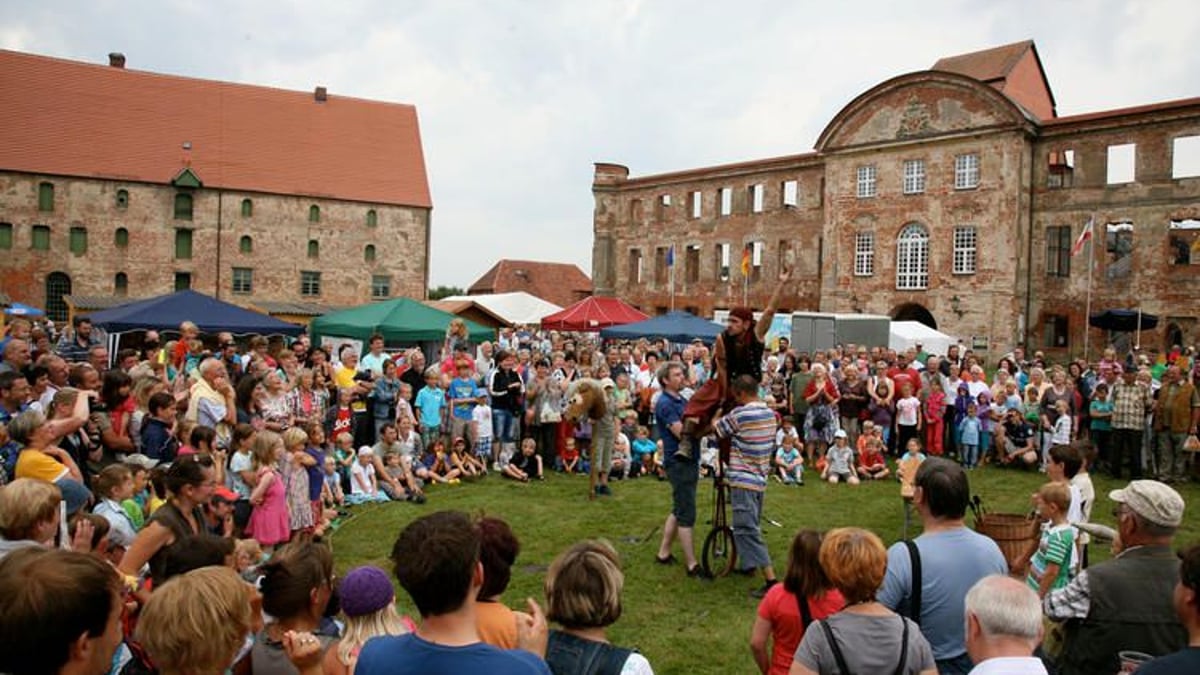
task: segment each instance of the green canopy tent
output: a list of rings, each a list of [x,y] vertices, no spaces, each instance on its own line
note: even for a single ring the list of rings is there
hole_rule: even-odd
[[[324,315],[313,320],[308,328],[315,343],[319,344],[322,337],[334,337],[351,338],[365,342],[372,334],[381,334],[387,344],[410,345],[420,343],[439,342],[444,339],[448,324],[457,316],[428,306],[418,301],[406,298],[397,298],[388,301],[374,302]],[[494,331],[472,321],[465,320],[471,342],[476,343],[495,338]]]

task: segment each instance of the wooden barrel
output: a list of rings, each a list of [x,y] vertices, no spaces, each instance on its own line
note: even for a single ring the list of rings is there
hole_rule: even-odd
[[[996,513],[986,513],[976,520],[976,531],[993,539],[998,545],[1006,560],[1011,571],[1020,563],[1022,558],[1039,536],[1038,522],[1022,514]]]

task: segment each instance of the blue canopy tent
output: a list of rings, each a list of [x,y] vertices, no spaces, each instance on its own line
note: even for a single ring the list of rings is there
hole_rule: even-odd
[[[183,291],[136,301],[87,315],[93,325],[111,334],[139,330],[175,331],[185,321],[191,321],[206,333],[229,332],[235,334],[279,335],[296,336],[304,331],[304,327],[279,320],[267,315],[240,307],[192,290]]]
[[[673,343],[687,343],[699,337],[705,344],[712,344],[724,328],[720,325],[687,312],[677,310],[639,322],[603,328],[600,332],[600,336],[605,339],[617,339],[664,338]]]
[[[6,315],[17,317],[41,317],[45,316],[45,312],[41,309],[17,302],[14,302],[3,310]]]

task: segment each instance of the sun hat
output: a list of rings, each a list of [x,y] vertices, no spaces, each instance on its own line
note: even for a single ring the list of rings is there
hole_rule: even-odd
[[[388,606],[394,599],[394,589],[387,575],[382,569],[372,566],[364,566],[350,570],[341,581],[338,594],[343,612],[349,617],[364,616],[378,611]]]
[[[373,448],[367,445],[363,445],[358,449],[357,454],[360,457],[366,456],[373,455]]]
[[[836,438],[848,438],[847,432],[842,429],[838,429],[833,436]]]

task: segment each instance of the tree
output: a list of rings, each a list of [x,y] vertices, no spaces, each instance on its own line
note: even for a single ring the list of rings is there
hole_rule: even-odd
[[[465,295],[465,291],[459,287],[439,285],[437,287],[429,289],[428,294],[428,300],[438,300],[457,295]]]

